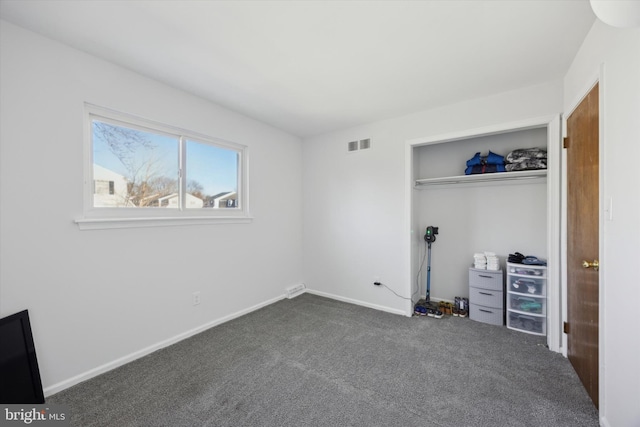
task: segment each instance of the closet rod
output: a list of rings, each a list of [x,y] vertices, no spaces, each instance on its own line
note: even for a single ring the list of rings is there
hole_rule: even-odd
[[[502,181],[527,180],[546,178],[546,170],[530,170],[528,171],[504,172],[484,174],[479,174],[445,177],[421,179],[416,180],[415,183],[416,187],[421,186],[461,184],[464,183],[476,183]]]

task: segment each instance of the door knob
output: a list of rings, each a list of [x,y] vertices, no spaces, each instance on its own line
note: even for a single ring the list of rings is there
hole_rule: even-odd
[[[585,260],[582,262],[582,266],[585,268],[590,268],[590,267],[594,269],[594,271],[598,271],[599,269],[599,264],[598,260],[594,260],[593,262],[589,262]]]

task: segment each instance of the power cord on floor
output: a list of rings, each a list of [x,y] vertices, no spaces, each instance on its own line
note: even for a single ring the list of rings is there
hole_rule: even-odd
[[[400,298],[406,300],[413,301],[414,296],[419,292],[419,283],[420,275],[424,265],[426,259],[427,251],[427,244],[425,241],[425,250],[424,255],[419,268],[416,279],[416,289],[409,298],[403,296],[394,291],[393,289],[382,283],[378,281],[374,282],[374,285],[378,286],[382,286],[387,289],[395,295]]]
[[[413,301],[413,295],[417,294],[414,292],[412,296],[411,294],[411,298],[404,297],[383,283],[381,282],[373,282],[374,285],[379,286],[383,286],[392,292],[393,292],[393,294],[399,298],[401,298],[409,301]]]

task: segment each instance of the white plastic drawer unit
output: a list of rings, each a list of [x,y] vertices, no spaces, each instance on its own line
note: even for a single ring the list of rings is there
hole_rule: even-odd
[[[547,270],[546,266],[536,266],[511,263],[507,263],[507,279],[506,284],[507,294],[506,303],[508,328],[536,335],[546,335],[547,313]]]
[[[470,268],[469,271],[469,286],[472,287],[485,289],[503,291],[503,274],[502,270],[495,271]]]

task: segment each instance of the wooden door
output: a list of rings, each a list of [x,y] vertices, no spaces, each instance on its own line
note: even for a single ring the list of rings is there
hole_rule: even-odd
[[[598,260],[599,252],[599,103],[598,84],[596,84],[567,120],[567,209],[567,324],[564,331],[568,333],[568,357],[595,405],[598,406],[599,340],[599,279],[598,266],[593,262]]]

